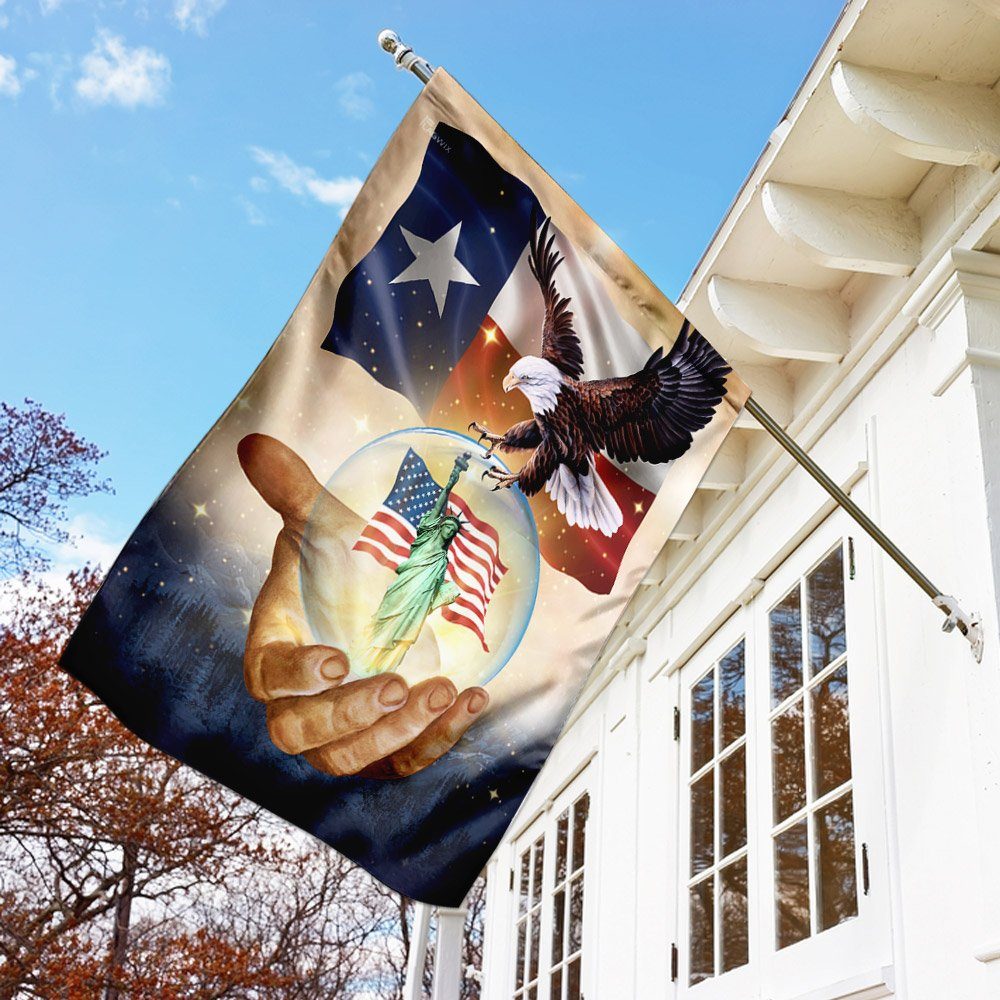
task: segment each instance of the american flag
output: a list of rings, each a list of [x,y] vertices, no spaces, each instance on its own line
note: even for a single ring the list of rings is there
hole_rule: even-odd
[[[441,609],[444,619],[471,629],[477,636],[486,652],[485,615],[495,589],[507,568],[500,560],[498,534],[493,527],[473,514],[467,503],[452,490],[446,510],[462,520],[462,528],[448,548],[447,578],[461,591],[455,601]],[[424,460],[409,448],[399,469],[393,488],[365,527],[353,548],[368,553],[384,566],[394,570],[407,558],[421,517],[432,508],[442,488],[430,475]]]

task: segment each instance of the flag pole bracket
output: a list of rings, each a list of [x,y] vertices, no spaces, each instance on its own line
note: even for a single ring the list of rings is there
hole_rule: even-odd
[[[940,594],[933,599],[933,603],[945,613],[947,617],[941,628],[946,632],[951,632],[957,627],[970,643],[974,657],[977,663],[982,661],[984,645],[984,635],[980,617],[976,612],[966,613],[960,606],[955,598],[949,595]]]

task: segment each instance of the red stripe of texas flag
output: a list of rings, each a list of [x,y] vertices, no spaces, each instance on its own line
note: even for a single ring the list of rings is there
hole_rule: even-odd
[[[654,499],[654,494],[637,484],[603,456],[597,456],[596,470],[615,497],[623,513],[624,525],[610,538],[592,530],[569,526],[544,490],[529,499],[537,524],[542,557],[554,568],[573,576],[594,593],[608,593],[612,587],[627,546]],[[467,433],[469,423],[474,420],[501,434],[512,424],[532,416],[528,401],[518,392],[504,393],[500,385],[509,368],[520,356],[500,329],[487,317],[472,343],[453,370],[435,402],[428,424]],[[516,471],[527,458],[529,452],[504,454],[503,459]]]

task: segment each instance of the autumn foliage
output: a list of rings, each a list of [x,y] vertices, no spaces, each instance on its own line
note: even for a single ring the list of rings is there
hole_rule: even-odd
[[[65,501],[107,486],[94,473],[101,452],[71,432],[63,421],[30,402],[20,409],[0,404],[0,488],[0,571],[9,573],[0,590],[0,727],[0,1000],[31,997],[72,1000],[146,998],[150,1000],[396,998],[402,995],[412,906],[317,841],[296,832],[248,802],[136,739],[94,696],[58,668],[58,655],[99,583],[100,572],[84,567],[56,586],[36,573],[46,560],[37,540],[62,537]],[[468,941],[469,962],[474,965],[482,942],[479,923]],[[474,976],[462,986],[466,997],[479,996]],[[473,904],[481,918],[481,890]]]

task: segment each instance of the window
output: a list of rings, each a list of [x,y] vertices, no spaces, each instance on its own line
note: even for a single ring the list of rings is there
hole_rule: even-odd
[[[858,916],[848,685],[848,671],[842,549],[840,545],[788,591],[769,613],[772,804],[771,835],[774,857],[775,947],[782,949]]]
[[[537,996],[539,965],[541,911],[544,857],[544,836],[540,836],[528,849],[521,852],[519,868],[519,894],[517,928],[517,942],[515,979],[516,987],[514,995],[515,1000],[534,1000]]]
[[[585,889],[588,823],[592,801],[584,785],[584,772],[569,783],[549,810],[529,827],[518,843],[515,876],[516,899],[513,1000],[583,1000],[586,973],[584,965]]]
[[[552,910],[552,936],[551,949],[550,1000],[579,1000],[581,993],[581,977],[586,823],[589,812],[589,795],[585,792],[570,808],[564,809],[556,823],[556,855],[553,875]]]
[[[694,685],[690,699],[690,776],[688,784],[690,826],[689,915],[689,984],[694,984],[747,964],[748,958],[745,667],[745,642],[741,639]]]
[[[679,869],[677,995],[705,1000],[808,993],[892,963],[885,854],[885,840],[873,592],[854,544],[836,533],[843,520],[836,516],[795,552],[677,675],[680,720],[678,762]]]

